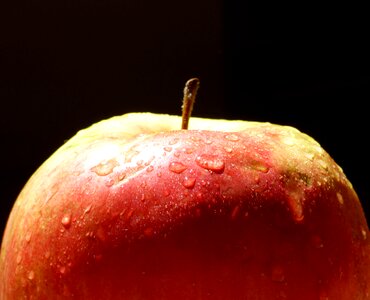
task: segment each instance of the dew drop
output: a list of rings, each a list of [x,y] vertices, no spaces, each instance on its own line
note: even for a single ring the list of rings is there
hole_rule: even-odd
[[[203,168],[217,173],[221,173],[224,171],[225,165],[224,161],[214,155],[208,155],[204,154],[204,155],[199,156],[196,158],[196,162],[198,165],[199,166]]]
[[[185,177],[184,181],[183,182],[184,187],[191,189],[192,188],[195,186],[196,178],[190,177],[191,178]]]
[[[302,202],[301,196],[296,192],[291,192],[289,197],[288,200],[288,204],[292,215],[295,222],[300,223],[304,220],[304,216]]]
[[[61,274],[65,274],[66,272],[66,267],[65,266],[61,266],[59,269],[59,271]]]
[[[311,241],[314,247],[318,249],[323,248],[324,246],[322,239],[319,235],[314,235],[311,237]]]
[[[92,206],[91,204],[87,206],[84,210],[84,214],[88,214],[91,210]]]
[[[124,172],[120,172],[118,176],[118,180],[121,181],[126,177],[126,173]]]
[[[16,263],[19,264],[20,264],[20,263],[22,259],[22,258],[21,254],[18,254],[16,259]]]
[[[152,165],[150,165],[146,168],[146,172],[150,173],[151,172],[155,169],[154,168]]]
[[[174,144],[178,143],[179,139],[177,138],[172,139],[170,142],[169,140],[169,145],[176,145]]]
[[[232,209],[231,215],[231,219],[234,220],[237,218],[240,212],[240,207],[241,206],[237,205]]]
[[[233,133],[225,135],[225,138],[230,141],[237,142],[235,141],[239,141],[240,137],[239,139],[239,136]]]
[[[168,146],[167,146],[163,148],[165,152],[166,151],[167,152],[171,152],[172,151],[172,147]]]
[[[144,230],[144,235],[148,237],[149,237],[153,236],[154,232],[154,229],[151,227],[149,227]]]
[[[368,239],[367,238],[367,231],[363,228],[361,228],[361,233],[364,240]]]
[[[64,228],[68,229],[71,225],[71,217],[70,215],[66,215],[62,218],[61,222],[64,227]]]
[[[108,175],[113,172],[113,170],[116,166],[120,165],[119,164],[116,159],[111,159],[107,161],[104,161],[90,169],[99,176],[104,176]]]
[[[108,187],[110,187],[114,185],[115,181],[113,178],[109,178],[109,179],[105,181],[105,185]]]
[[[344,200],[342,194],[338,192],[336,194],[338,202],[342,205],[344,204]]]
[[[271,273],[271,277],[272,281],[277,282],[284,282],[285,278],[284,270],[282,266],[280,265],[274,265],[272,268]]]
[[[255,170],[263,173],[267,173],[269,171],[269,167],[267,167],[264,163],[257,161],[255,161],[251,163],[251,168]]]
[[[185,171],[187,168],[183,163],[179,162],[171,162],[169,166],[169,170],[172,172],[179,174]]]
[[[32,236],[31,232],[28,232],[25,237],[26,242],[29,243],[31,239],[31,234]]]
[[[230,147],[224,147],[225,152],[230,153],[234,152],[232,151],[234,150]]]
[[[29,280],[33,280],[35,276],[34,272],[32,269],[28,274],[28,276],[27,276]]]

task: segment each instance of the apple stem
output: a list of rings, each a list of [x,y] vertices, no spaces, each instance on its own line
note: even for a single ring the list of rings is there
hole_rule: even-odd
[[[185,85],[184,92],[182,110],[182,125],[181,129],[183,129],[187,130],[188,128],[189,121],[192,111],[196,96],[200,83],[199,79],[197,78],[192,78],[187,81]]]

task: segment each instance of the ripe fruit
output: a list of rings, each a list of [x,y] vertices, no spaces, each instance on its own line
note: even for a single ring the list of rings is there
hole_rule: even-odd
[[[75,297],[81,299],[350,299],[370,299],[370,246],[369,231],[359,199],[341,169],[313,139],[293,128],[265,123],[191,118],[192,130],[187,130],[186,119],[180,131],[181,117],[140,113],[120,116],[96,124],[80,132],[57,151],[35,172],[20,194],[10,215],[2,243],[0,262],[0,299],[50,299]],[[185,90],[185,99],[194,99],[198,81],[191,80]],[[184,104],[185,115],[192,110]]]

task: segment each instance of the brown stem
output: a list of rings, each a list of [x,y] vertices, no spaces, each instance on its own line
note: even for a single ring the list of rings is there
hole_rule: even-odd
[[[185,85],[184,92],[182,110],[182,125],[181,129],[188,129],[189,120],[191,115],[196,96],[199,86],[200,82],[198,78],[192,78],[187,81]]]

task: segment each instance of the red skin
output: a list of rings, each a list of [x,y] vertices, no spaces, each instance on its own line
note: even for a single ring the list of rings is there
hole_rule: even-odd
[[[0,263],[0,299],[53,299],[73,296],[86,299],[336,299],[370,299],[370,241],[368,227],[357,195],[341,170],[327,154],[318,148],[314,142],[299,134],[297,138],[303,145],[296,151],[290,152],[289,140],[285,144],[281,142],[287,135],[282,126],[260,126],[227,136],[225,132],[195,131],[174,131],[145,136],[130,140],[103,137],[95,141],[64,148],[64,155],[46,162],[30,180],[22,192],[10,216],[2,244]],[[110,150],[102,156],[102,147]]]

